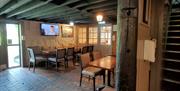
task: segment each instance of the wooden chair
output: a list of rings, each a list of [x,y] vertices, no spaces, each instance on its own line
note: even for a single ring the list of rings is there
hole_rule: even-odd
[[[47,61],[47,58],[42,56],[36,55],[34,54],[34,50],[31,48],[27,48],[28,55],[29,61],[29,65],[28,66],[30,71],[31,62],[32,64],[33,62],[33,72],[35,72],[35,67],[38,60],[38,62],[43,61]]]
[[[83,54],[79,57],[81,58],[80,64],[81,68],[80,81],[80,87],[82,82],[82,77],[87,77],[93,80],[93,90],[95,91],[95,79],[97,75],[103,75],[103,82],[105,85],[105,71],[99,68],[89,66],[90,58],[89,53],[85,53],[87,54]]]
[[[82,49],[81,54],[89,53],[88,52],[88,47],[86,46],[85,45]]]
[[[74,58],[75,60],[74,53],[74,47],[72,48],[68,48],[66,53],[66,57],[67,61],[71,61],[72,60],[73,61],[73,65],[75,65],[75,61]],[[68,67],[68,64],[67,65]]]
[[[56,56],[52,57],[48,57],[48,64],[51,63],[57,64],[56,65],[56,69],[58,72],[58,66],[60,62],[64,61],[65,70],[67,67],[67,61],[65,57],[66,53],[66,49],[57,49],[56,52]]]
[[[102,57],[101,53],[97,51],[93,51],[92,53],[93,59],[94,60],[102,58]]]
[[[93,61],[93,54],[92,54],[94,47],[93,45],[89,45],[88,47],[87,45],[87,49],[90,54],[91,61]]]
[[[88,52],[92,53],[93,51],[94,47],[95,46],[91,45],[89,46],[88,47]]]

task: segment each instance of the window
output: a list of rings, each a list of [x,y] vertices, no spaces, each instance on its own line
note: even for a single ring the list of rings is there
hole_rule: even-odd
[[[104,26],[100,27],[100,44],[103,45],[111,45],[111,35],[112,27],[110,26]]]
[[[87,39],[86,35],[87,37],[87,28],[85,27],[79,27],[78,36],[78,43],[81,44],[86,44]]]
[[[97,44],[98,36],[98,28],[96,27],[89,27],[89,44]]]

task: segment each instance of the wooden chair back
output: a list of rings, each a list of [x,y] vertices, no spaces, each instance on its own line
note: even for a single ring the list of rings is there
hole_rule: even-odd
[[[31,62],[35,62],[35,57],[34,52],[32,48],[27,48],[28,55],[30,63]]]
[[[88,52],[93,52],[94,46],[92,45],[90,46],[88,46]]]
[[[81,68],[84,68],[88,66],[90,61],[90,54],[88,53],[84,53],[86,54],[83,54],[80,56],[81,60],[80,64],[81,62]]]
[[[82,54],[84,54],[88,52],[88,47],[86,46],[85,45],[82,49]]]
[[[102,58],[102,56],[100,52],[96,51],[94,51],[93,53],[92,51],[93,59],[94,60]]]
[[[65,58],[66,53],[66,49],[57,49],[56,54],[56,58],[59,59]]]
[[[74,48],[68,48],[67,51],[66,55],[69,56],[74,56]]]

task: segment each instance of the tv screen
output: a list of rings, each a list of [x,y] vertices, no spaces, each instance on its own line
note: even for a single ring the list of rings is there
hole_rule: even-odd
[[[60,35],[59,34],[59,28],[58,24],[50,24],[42,23],[41,26],[41,35],[54,36]]]

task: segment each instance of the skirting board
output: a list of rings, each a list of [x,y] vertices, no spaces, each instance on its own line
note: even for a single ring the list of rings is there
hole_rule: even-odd
[[[5,70],[7,67],[7,65],[5,64],[1,65],[0,66],[0,71]]]

